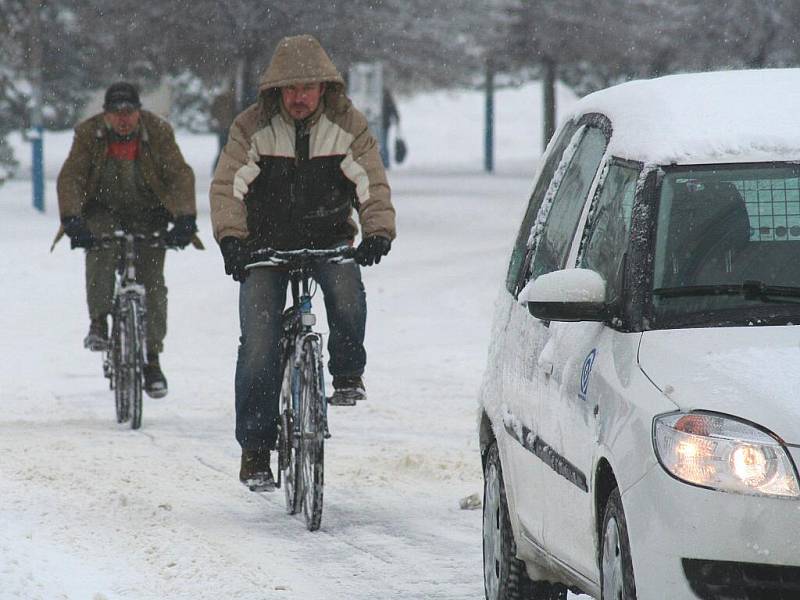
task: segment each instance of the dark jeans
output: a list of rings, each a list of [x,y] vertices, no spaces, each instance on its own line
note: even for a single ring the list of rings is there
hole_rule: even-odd
[[[276,439],[279,395],[282,381],[280,346],[282,313],[285,306],[289,279],[288,273],[267,268],[253,269],[240,288],[239,308],[241,333],[235,380],[236,416],[236,439],[243,448],[251,449],[274,446]],[[339,264],[322,263],[314,268],[314,278],[323,292],[330,331],[328,345],[330,357],[329,370],[333,376],[362,376],[366,362],[366,353],[363,345],[366,319],[366,298],[359,268],[355,263]]]

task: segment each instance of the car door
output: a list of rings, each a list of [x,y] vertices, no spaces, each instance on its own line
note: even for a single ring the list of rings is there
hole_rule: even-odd
[[[591,485],[598,440],[598,415],[606,398],[621,387],[616,381],[615,348],[629,347],[618,338],[626,334],[604,323],[590,322],[552,322],[548,345],[543,354],[552,372],[538,418],[541,435],[553,460],[552,468],[543,470],[543,485],[548,492],[545,504],[544,539],[548,549],[592,580],[597,578],[594,507]],[[596,271],[606,280],[606,302],[612,306],[621,306],[623,268],[630,228],[630,221],[640,165],[613,161],[607,167],[590,208],[582,234],[576,237],[574,250],[580,249],[578,266]]]
[[[584,117],[565,150],[561,161],[553,175],[528,237],[528,250],[519,287],[532,278],[563,267],[573,240],[586,197],[607,145],[606,135],[593,119]],[[541,410],[541,400],[547,396],[549,373],[543,371],[541,358],[550,337],[549,323],[538,319],[529,314],[526,307],[518,304],[512,310],[515,316],[512,335],[518,339],[515,354],[520,359],[518,377],[527,379],[527,383],[517,388],[513,406],[509,410],[512,427],[507,429],[516,442],[511,458],[516,482],[526,481],[525,474],[540,474],[547,468],[547,458],[542,454],[540,429],[537,415]],[[540,547],[543,543],[543,509],[548,491],[540,482],[529,482],[525,485],[515,485],[513,489],[516,511],[523,534]]]
[[[540,512],[532,511],[528,505],[541,501],[541,465],[525,447],[526,436],[535,429],[534,413],[539,392],[537,370],[538,357],[547,340],[547,329],[516,301],[517,296],[529,277],[532,232],[544,201],[555,193],[554,174],[561,171],[571,158],[576,145],[585,129],[573,120],[564,124],[548,147],[514,246],[510,260],[505,290],[498,304],[495,329],[490,350],[488,377],[491,383],[483,393],[495,394],[502,404],[501,411],[503,417],[498,436],[508,501],[513,515],[521,505],[528,518],[523,522],[511,520],[521,525],[524,536],[539,546],[542,538],[542,520]]]

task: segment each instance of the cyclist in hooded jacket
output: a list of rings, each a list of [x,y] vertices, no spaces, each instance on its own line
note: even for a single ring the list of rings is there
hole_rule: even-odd
[[[317,40],[308,34],[281,39],[259,84],[259,100],[235,118],[210,187],[212,229],[223,254],[226,272],[241,284],[239,300],[241,334],[235,380],[236,414],[236,438],[242,448],[240,480],[254,490],[274,490],[274,481],[270,466],[270,450],[276,444],[278,403],[281,381],[279,345],[288,278],[286,271],[266,268],[245,270],[252,249],[269,247],[274,249],[327,248],[353,243],[359,229],[352,215],[356,211],[362,238],[355,258],[362,267],[376,263],[389,252],[395,233],[395,212],[376,140],[368,128],[366,120],[345,94],[343,78]],[[323,291],[330,329],[328,346],[334,391],[330,404],[351,405],[367,397],[362,377],[367,359],[364,347],[366,300],[358,263],[318,265],[314,276]]]

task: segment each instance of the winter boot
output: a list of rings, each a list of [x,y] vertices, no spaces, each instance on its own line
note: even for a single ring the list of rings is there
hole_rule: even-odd
[[[242,451],[240,472],[239,475],[240,482],[248,487],[252,492],[273,492],[277,486],[270,466],[270,450],[266,448],[248,449],[243,448]]]
[[[168,392],[167,381],[160,367],[158,355],[148,355],[147,362],[144,366],[143,370],[144,380],[144,389],[148,396],[152,398],[161,398],[167,395]]]
[[[94,352],[98,352],[107,350],[109,345],[108,338],[108,330],[107,319],[105,316],[96,319],[92,319],[88,333],[84,339],[83,343],[84,347]]]
[[[363,379],[359,376],[334,376],[333,381],[334,393],[328,400],[329,404],[336,406],[355,406],[358,401],[366,400],[366,394]]]

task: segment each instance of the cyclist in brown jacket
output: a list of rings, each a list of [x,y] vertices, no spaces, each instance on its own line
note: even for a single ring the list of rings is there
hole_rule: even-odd
[[[351,215],[356,210],[363,238],[357,250],[357,260],[362,266],[377,263],[390,250],[395,234],[395,212],[390,199],[390,190],[375,140],[363,115],[354,108],[344,92],[344,81],[318,41],[309,34],[282,39],[259,85],[259,101],[236,117],[212,181],[210,193],[213,230],[222,251],[226,272],[240,283],[240,312],[241,336],[236,373],[236,437],[242,448],[240,480],[256,491],[275,489],[269,459],[277,434],[278,397],[281,381],[279,347],[281,316],[286,299],[287,273],[264,268],[248,272],[244,268],[252,248],[267,247],[278,249],[325,248],[352,243],[359,229]],[[320,264],[314,276],[323,290],[330,329],[328,348],[334,388],[331,404],[352,405],[366,397],[362,376],[366,362],[364,344],[366,301],[358,264]]]
[[[193,241],[196,230],[196,203],[193,171],[186,163],[176,143],[173,131],[168,123],[152,113],[142,110],[138,92],[132,84],[121,82],[110,85],[105,95],[104,112],[78,124],[69,154],[58,176],[57,187],[62,230],[70,239],[72,248],[86,248],[86,289],[91,325],[83,345],[93,351],[106,349],[108,341],[108,316],[112,309],[116,248],[98,245],[99,238],[118,229],[145,234],[163,232],[167,244],[184,247]],[[138,251],[136,272],[146,291],[148,314],[146,364],[144,368],[145,389],[151,397],[161,397],[167,394],[167,382],[159,363],[167,322],[167,289],[164,282],[165,249],[142,247]]]

